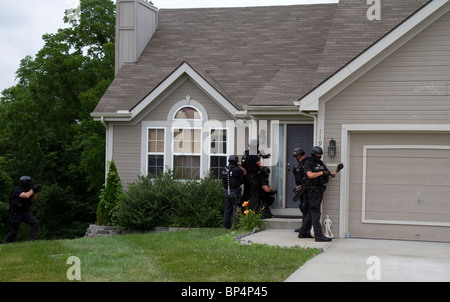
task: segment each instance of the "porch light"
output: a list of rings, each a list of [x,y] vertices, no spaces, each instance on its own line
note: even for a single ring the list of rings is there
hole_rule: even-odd
[[[330,157],[334,157],[336,154],[336,141],[333,139],[331,139],[330,142],[328,149],[328,154]]]

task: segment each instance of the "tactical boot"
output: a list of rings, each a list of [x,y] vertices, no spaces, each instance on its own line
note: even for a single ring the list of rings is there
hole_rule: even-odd
[[[316,237],[315,240],[317,242],[328,242],[332,241],[332,239],[325,236],[320,236],[322,237]]]

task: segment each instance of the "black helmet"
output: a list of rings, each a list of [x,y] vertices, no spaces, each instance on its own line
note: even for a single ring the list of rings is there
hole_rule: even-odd
[[[295,150],[294,148],[293,156],[295,157],[299,156],[303,156],[305,154],[304,150],[300,148],[296,148]]]
[[[270,174],[270,168],[269,168],[265,166],[263,166],[262,168],[261,166],[260,173],[265,174]]]
[[[20,179],[19,183],[23,190],[28,191],[31,189],[32,183],[31,177],[27,176],[22,176]]]
[[[311,156],[315,156],[318,155],[322,156],[323,155],[323,151],[321,147],[316,146],[312,148],[311,152]]]
[[[233,164],[237,164],[239,160],[237,156],[235,155],[231,155],[229,158],[228,162]]]

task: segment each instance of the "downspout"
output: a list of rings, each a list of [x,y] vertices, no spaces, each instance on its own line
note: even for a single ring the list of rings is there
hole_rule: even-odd
[[[101,116],[101,121],[102,125],[106,128],[104,129],[108,129],[108,125],[107,124],[104,120],[104,116]]]
[[[107,151],[108,145],[108,125],[104,120],[104,116],[101,116],[101,120],[100,118],[101,123],[105,128],[106,129],[105,138],[105,145],[106,143],[105,150],[105,186],[106,184],[107,177],[108,171],[108,149]]]

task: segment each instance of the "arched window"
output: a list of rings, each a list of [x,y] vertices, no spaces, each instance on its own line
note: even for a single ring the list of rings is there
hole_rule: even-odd
[[[180,109],[175,115],[174,119],[179,119],[196,120],[200,120],[201,118],[200,114],[195,108],[188,106]]]

